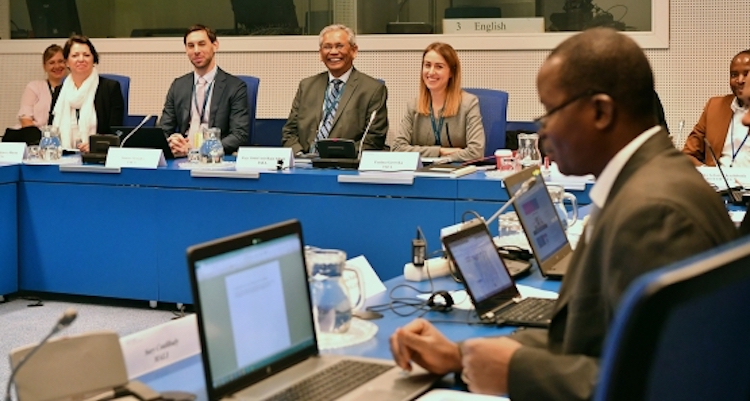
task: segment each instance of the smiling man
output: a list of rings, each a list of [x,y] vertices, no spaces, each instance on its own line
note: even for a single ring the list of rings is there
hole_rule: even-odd
[[[239,146],[247,144],[249,135],[249,118],[246,85],[242,80],[225,72],[216,65],[215,54],[219,48],[219,43],[214,30],[202,25],[194,25],[188,29],[183,39],[187,56],[194,67],[194,71],[174,80],[167,95],[160,123],[163,130],[168,139],[172,152],[177,156],[184,156],[195,143],[196,133],[199,133],[202,124],[221,129],[221,141],[226,155],[236,152]]]
[[[319,36],[319,50],[321,61],[325,64],[327,71],[305,79],[300,82],[288,119],[282,131],[282,142],[285,147],[291,147],[295,154],[306,153],[316,153],[316,142],[321,139],[334,138],[350,139],[359,142],[362,138],[373,112],[376,113],[362,147],[364,150],[383,149],[388,128],[388,115],[386,106],[387,90],[383,83],[355,69],[353,63],[358,51],[355,34],[351,29],[343,25],[331,25],[323,28]]]
[[[606,335],[623,293],[630,283],[641,274],[683,259],[736,238],[737,233],[720,199],[684,155],[677,150],[657,122],[654,112],[653,75],[645,54],[632,39],[611,29],[595,28],[567,39],[554,50],[540,68],[537,78],[537,91],[547,113],[536,120],[548,154],[557,163],[562,173],[572,175],[594,174],[596,181],[590,192],[593,211],[563,280],[549,329],[526,329],[507,337],[471,339],[460,345],[447,339],[429,322],[419,319],[397,330],[391,337],[391,350],[398,365],[407,370],[416,363],[435,373],[459,372],[471,391],[490,394],[508,393],[513,401],[538,400],[586,400],[592,398],[598,377],[599,360]]]

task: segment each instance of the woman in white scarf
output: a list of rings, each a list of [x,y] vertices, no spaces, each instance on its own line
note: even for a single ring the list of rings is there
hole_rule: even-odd
[[[99,60],[98,54],[88,38],[81,35],[73,35],[66,43],[63,49],[63,54],[70,72],[69,76],[64,82],[58,99],[54,109],[54,116],[53,125],[59,129],[63,149],[76,149],[86,153],[89,149],[88,138],[95,133],[107,134],[111,132],[101,132],[104,126],[107,131],[111,125],[121,125],[122,121],[124,104],[118,82],[100,78],[95,66]],[[100,101],[100,95],[107,98]],[[99,106],[107,110],[98,110]]]

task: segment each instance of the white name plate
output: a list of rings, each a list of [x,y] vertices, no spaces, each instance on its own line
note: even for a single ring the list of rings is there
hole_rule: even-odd
[[[387,172],[410,171],[415,171],[421,165],[419,152],[395,152],[373,151],[363,151],[359,166],[359,171],[378,171]]]
[[[291,148],[267,147],[239,147],[236,163],[236,170],[274,170],[290,168],[294,166],[294,160]]]
[[[196,315],[192,314],[124,337],[120,341],[129,378],[132,379],[200,353],[200,345],[197,324]]]
[[[125,167],[130,168],[153,169],[160,167],[166,166],[166,162],[162,150],[158,149],[126,148],[110,147],[108,150],[105,167],[110,168],[121,168]]]
[[[5,164],[19,164],[23,162],[24,155],[26,150],[26,143],[0,142],[0,163]]]
[[[477,19],[443,19],[443,33],[448,34],[476,34],[499,33],[545,33],[544,18],[479,18]]]

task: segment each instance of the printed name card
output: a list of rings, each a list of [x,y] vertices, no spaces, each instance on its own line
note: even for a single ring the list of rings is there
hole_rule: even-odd
[[[22,163],[26,148],[26,144],[21,142],[22,143],[4,142],[0,142],[0,164],[18,164]]]
[[[418,152],[394,152],[372,151],[363,151],[359,166],[359,171],[375,171],[392,172],[415,171],[420,165],[420,156]]]
[[[159,369],[200,353],[200,345],[197,325],[196,314],[191,314],[179,319],[173,320],[155,327],[132,334],[120,339],[122,349],[129,378],[132,379]]]
[[[450,34],[477,34],[500,33],[544,33],[544,18],[541,17],[537,18],[487,18],[465,19],[443,19],[443,33]]]
[[[131,168],[154,169],[161,167],[166,166],[166,162],[162,150],[158,149],[126,148],[110,147],[108,150],[105,167],[110,168]]]
[[[294,164],[294,160],[291,148],[265,147],[239,147],[236,163],[236,170],[277,170],[291,168]]]

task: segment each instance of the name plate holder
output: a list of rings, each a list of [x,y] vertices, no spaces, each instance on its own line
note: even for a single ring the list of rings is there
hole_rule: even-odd
[[[152,169],[166,166],[166,161],[161,149],[125,148],[111,147],[108,149],[105,167],[110,168],[129,168]]]
[[[259,179],[260,175],[260,171],[254,171],[250,170],[246,171],[228,170],[207,170],[193,169],[190,173],[191,177],[198,178],[225,178],[248,179]]]
[[[0,142],[0,164],[21,164],[23,161],[24,155],[26,151],[26,143],[20,142]]]
[[[372,151],[363,151],[361,157],[358,175],[338,175],[338,182],[345,183],[384,184],[409,185],[413,185],[414,179],[413,173],[420,165],[420,156],[418,152],[394,152]]]
[[[118,167],[108,167],[100,165],[86,165],[76,164],[74,165],[69,164],[65,165],[59,165],[59,172],[70,173],[93,173],[116,174],[120,174],[122,170]]]
[[[236,170],[241,171],[253,170],[258,171],[278,171],[284,169],[290,168],[294,166],[294,158],[291,148],[277,147],[239,147],[236,163]]]

